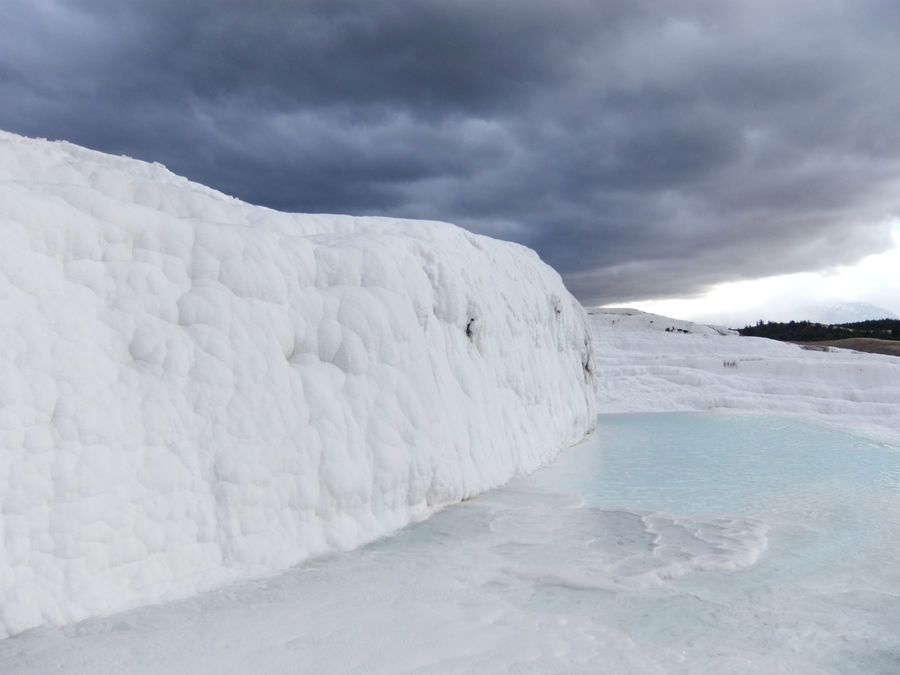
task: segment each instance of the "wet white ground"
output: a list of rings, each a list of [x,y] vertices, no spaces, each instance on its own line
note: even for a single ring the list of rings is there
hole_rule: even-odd
[[[256,673],[269,672],[444,672],[897,673],[900,669],[900,459],[899,449],[838,432],[774,417],[707,413],[601,415],[598,432],[586,443],[563,454],[555,464],[505,488],[487,493],[359,550],[320,558],[277,577],[233,586],[180,602],[145,608],[60,629],[38,629],[0,642],[0,672],[99,672]]]

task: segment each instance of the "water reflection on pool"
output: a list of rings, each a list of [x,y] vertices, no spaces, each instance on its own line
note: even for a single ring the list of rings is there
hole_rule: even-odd
[[[650,651],[666,647],[685,653],[685,671],[728,669],[753,672],[777,666],[786,670],[879,673],[900,673],[900,450],[836,431],[767,416],[678,413],[602,416],[593,441],[564,454],[556,464],[523,481],[531,487],[576,493],[591,508],[671,514],[688,521],[681,550],[674,551],[661,536],[646,557],[656,559],[672,557],[698,569],[652,588],[621,592],[602,609],[615,616],[614,624]],[[713,537],[704,531],[724,517],[747,527]],[[733,554],[733,572],[722,565],[703,564],[704,556],[718,556],[721,563]],[[762,545],[764,549],[753,563],[745,566],[739,555]]]

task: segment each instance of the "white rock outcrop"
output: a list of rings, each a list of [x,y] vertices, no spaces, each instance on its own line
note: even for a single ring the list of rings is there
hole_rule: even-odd
[[[593,327],[596,367],[603,375],[597,386],[598,413],[682,411],[716,409],[771,413],[795,417],[897,445],[900,439],[900,358],[888,355],[861,353],[845,349],[815,350],[769,339],[739,336],[736,331],[625,309],[595,308],[588,310]]]
[[[586,316],[555,273],[530,250],[434,222],[285,214],[244,203],[171,174],[162,166],[0,132],[0,637],[46,623],[61,624],[145,603],[178,597],[233,580],[284,569],[316,553],[357,546],[444,506],[533,470],[584,436],[594,423],[593,360]]]

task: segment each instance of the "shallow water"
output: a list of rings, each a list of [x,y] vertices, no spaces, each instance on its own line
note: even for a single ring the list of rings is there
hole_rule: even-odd
[[[686,672],[717,671],[719,662],[738,672],[765,672],[777,664],[787,672],[824,670],[828,672],[900,673],[900,453],[897,449],[831,430],[772,417],[679,413],[601,417],[594,451],[587,445],[574,449],[554,465],[534,475],[528,482],[543,489],[572,491],[584,497],[586,505],[606,510],[647,510],[692,519],[674,553],[691,571],[639,593],[624,591],[610,607],[616,625],[649,651],[662,648],[683,652]],[[735,522],[723,541],[712,538],[708,529],[722,517]],[[657,561],[665,558],[664,537],[649,557]],[[747,565],[756,547],[761,547],[758,559]],[[720,565],[708,565],[710,554]]]
[[[598,430],[588,442],[563,454],[553,466],[452,508],[360,550],[316,559],[278,577],[236,585],[184,601],[146,608],[61,629],[39,629],[0,643],[0,672],[248,672],[449,672],[898,673],[900,663],[900,450],[852,436],[773,417],[700,413],[601,415]]]

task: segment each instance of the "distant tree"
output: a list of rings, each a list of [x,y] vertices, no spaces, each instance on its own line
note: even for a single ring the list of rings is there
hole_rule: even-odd
[[[845,339],[851,337],[868,337],[892,340],[900,340],[900,320],[883,319],[879,320],[849,323],[836,325],[829,325],[814,323],[807,320],[796,321],[792,320],[786,323],[758,321],[755,326],[748,326],[738,331],[742,335],[765,337],[778,340],[802,342]]]

